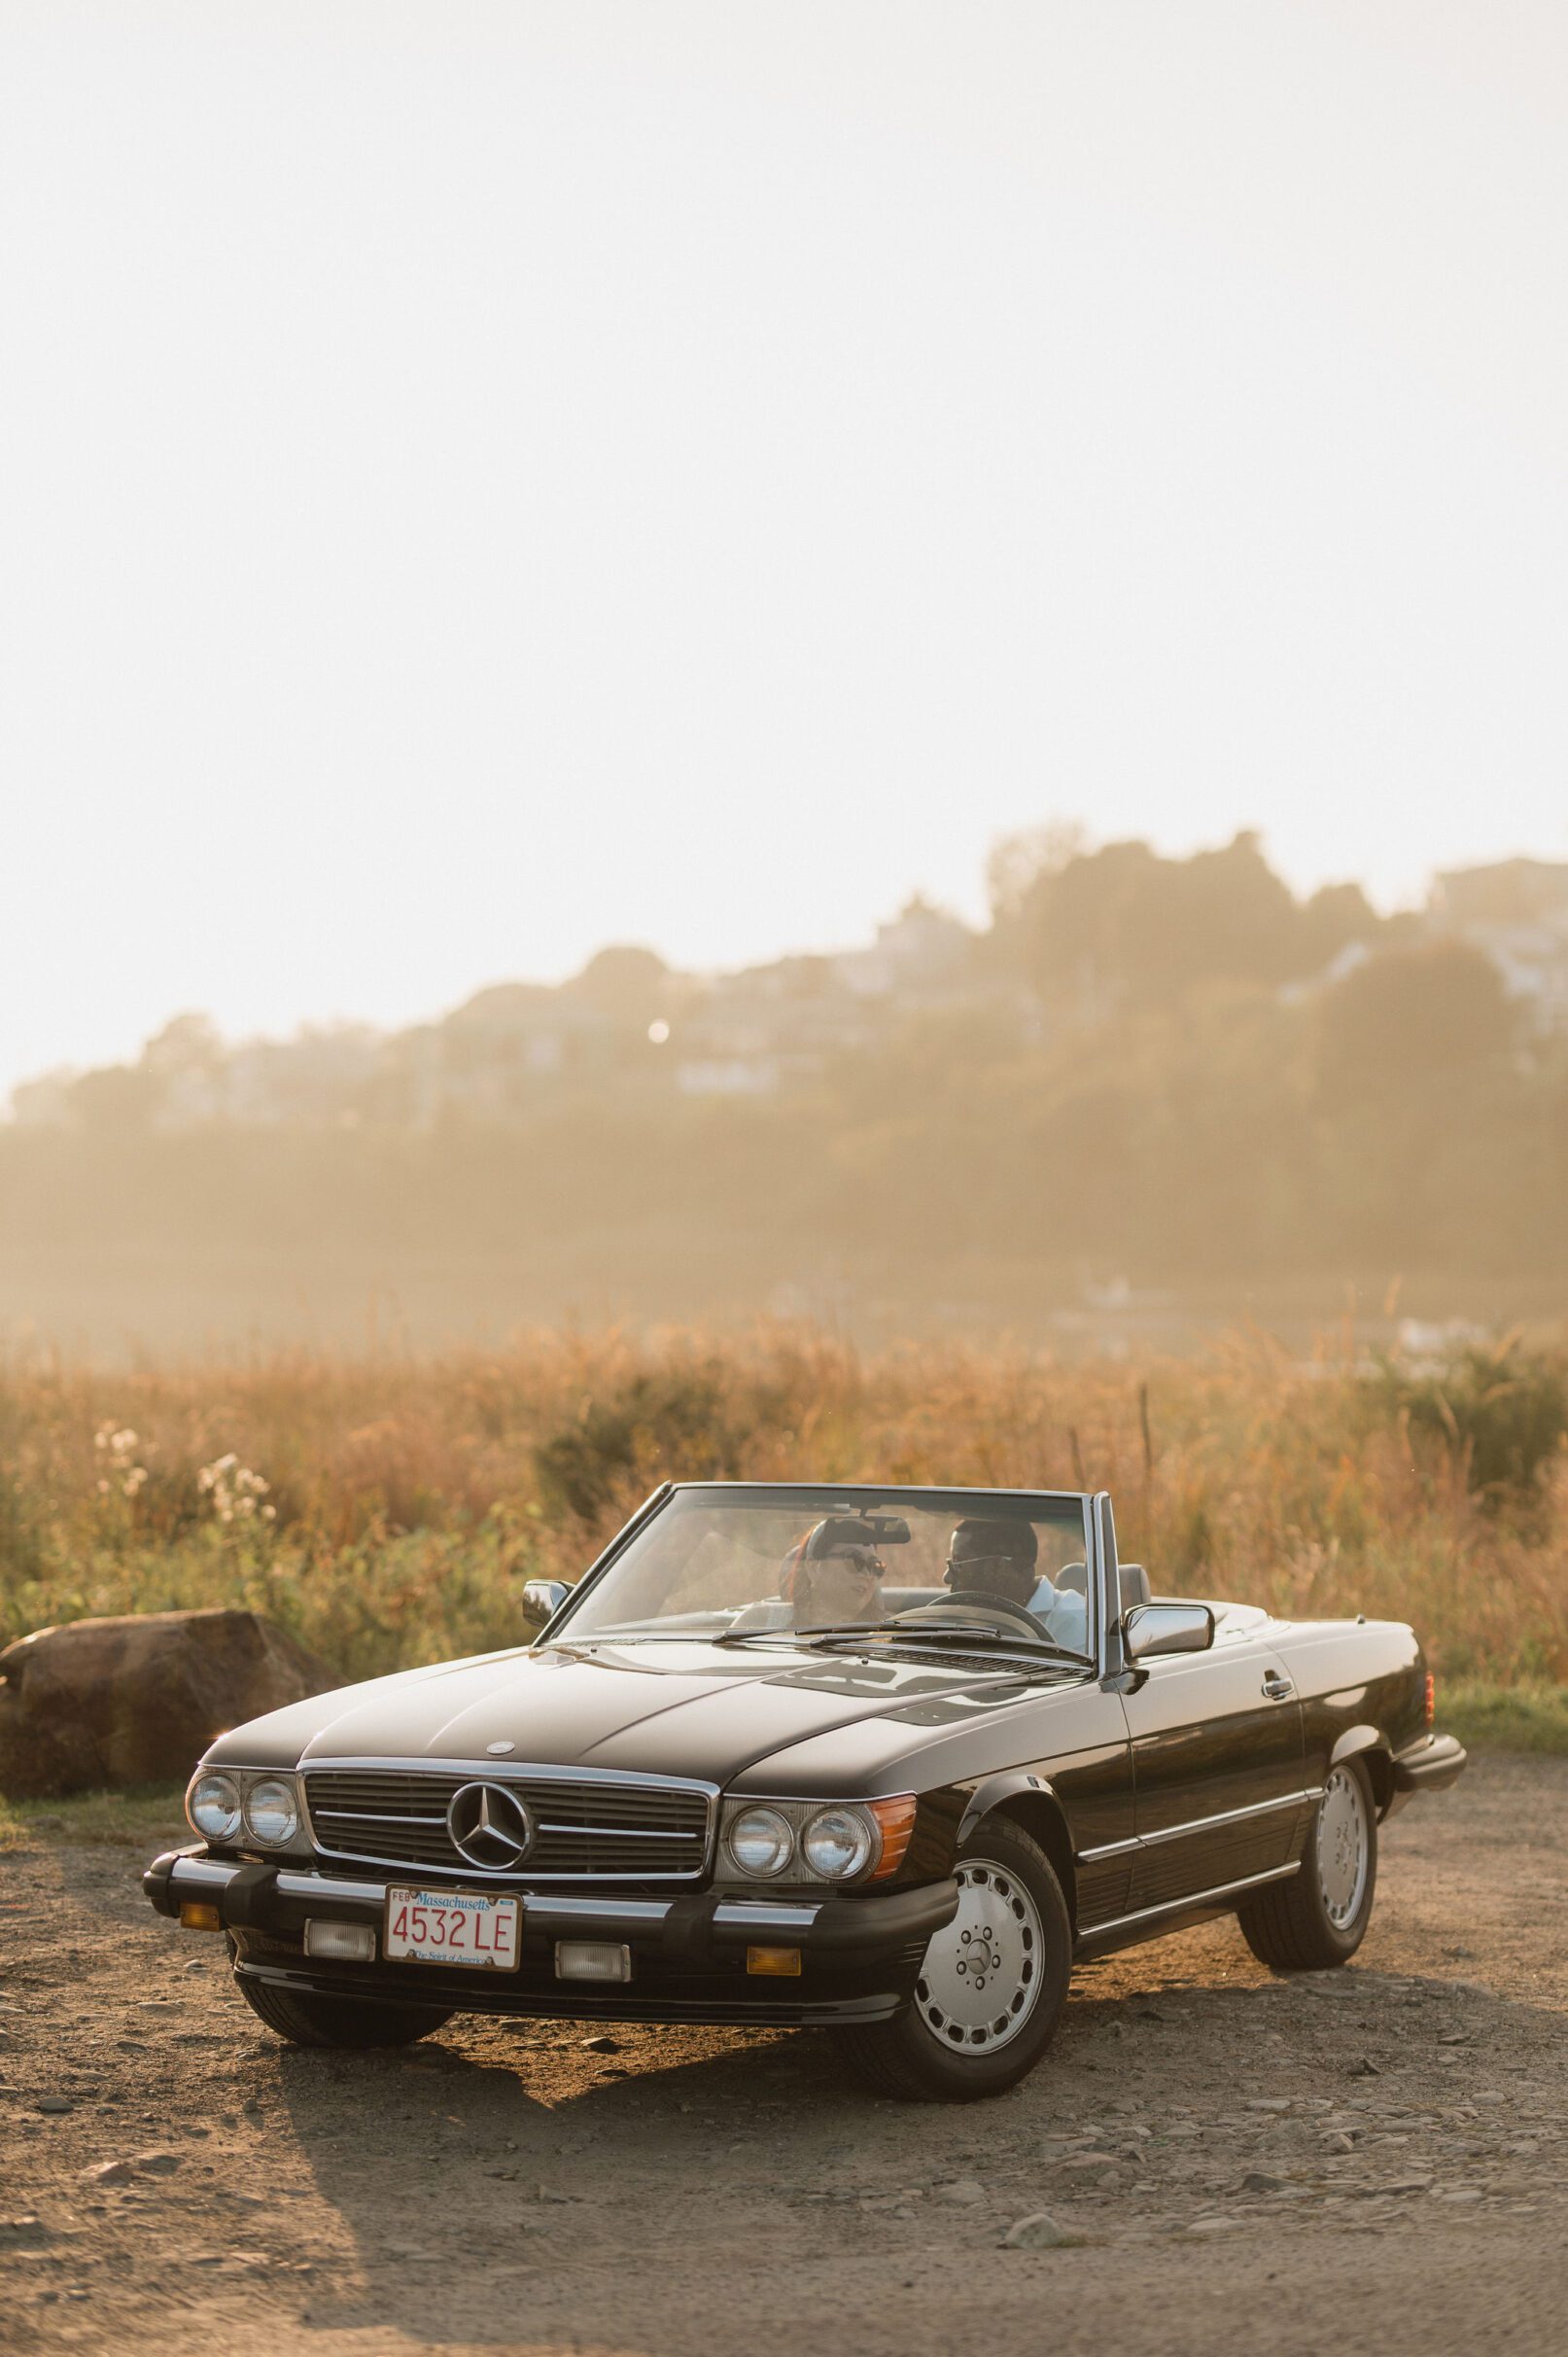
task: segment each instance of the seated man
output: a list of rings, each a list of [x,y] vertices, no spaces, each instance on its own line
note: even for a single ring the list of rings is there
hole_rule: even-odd
[[[1038,1567],[1038,1539],[1033,1526],[1026,1521],[967,1517],[955,1526],[944,1579],[956,1600],[979,1605],[988,1595],[1025,1609],[1056,1643],[1075,1651],[1087,1651],[1087,1600],[1067,1589],[1059,1590]]]
[[[886,1567],[876,1549],[876,1534],[866,1523],[850,1516],[830,1516],[819,1523],[786,1556],[780,1581],[780,1595],[793,1605],[793,1625],[798,1629],[820,1628],[884,1619],[881,1586]]]
[[[952,1532],[944,1577],[946,1586],[959,1599],[994,1597],[1028,1611],[1038,1584],[1038,1541],[1032,1525],[1026,1521],[967,1517],[958,1522]]]

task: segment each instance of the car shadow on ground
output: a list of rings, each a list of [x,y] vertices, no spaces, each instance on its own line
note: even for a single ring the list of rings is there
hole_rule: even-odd
[[[394,2331],[434,2345],[516,2345],[524,2337],[679,2350],[679,2331],[645,2325],[638,2288],[656,2268],[663,2314],[699,2313],[714,2269],[760,2236],[774,2279],[809,2281],[818,2256],[854,2266],[879,2242],[889,2265],[902,2250],[992,2251],[1008,2215],[1062,2199],[1046,2147],[1108,2120],[1149,2139],[1113,2178],[1072,2181],[1066,2201],[1093,2242],[1112,2242],[1129,2230],[1174,2232],[1195,2213],[1165,2134],[1176,2116],[1221,2121],[1237,2104],[1287,2095],[1303,2107],[1358,2100],[1396,2113],[1451,2102],[1506,2053],[1517,2058],[1561,2035],[1561,2015],[1452,1982],[1355,1965],[1341,1973],[1279,1977],[1255,1964],[1233,1926],[1145,1949],[1079,1974],[1048,2060],[1012,2094],[976,2106],[898,2105],[862,2092],[827,2036],[458,2019],[421,2048],[349,2058],[280,2049],[276,2071],[293,2132],[352,2248],[311,2299],[311,2325]],[[990,2207],[945,2206],[944,2190],[979,2180]],[[1223,2144],[1206,2147],[1220,2175],[1241,2170]]]

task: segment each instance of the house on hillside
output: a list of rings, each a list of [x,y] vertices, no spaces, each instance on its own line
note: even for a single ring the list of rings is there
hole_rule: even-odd
[[[878,926],[874,942],[868,948],[839,953],[830,961],[836,976],[856,995],[868,998],[895,998],[908,1007],[949,1001],[964,992],[971,980],[975,935],[959,920],[916,895],[894,918]]]
[[[562,1077],[608,1069],[612,1060],[617,1027],[610,1014],[563,989],[515,981],[483,989],[439,1022],[404,1032],[389,1042],[388,1061],[397,1068],[400,1095],[407,1118],[421,1128],[451,1112],[484,1122],[511,1119]]]
[[[1435,879],[1427,909],[1428,927],[1445,937],[1458,939],[1489,956],[1511,997],[1526,1007],[1533,1027],[1541,1034],[1568,1033],[1568,862],[1520,858],[1478,867],[1441,872]]]
[[[675,1085],[687,1095],[763,1096],[820,1072],[831,1057],[865,1046],[873,1036],[863,1003],[835,973],[836,961],[828,957],[794,956],[732,974],[712,977],[696,991],[672,1027]]]

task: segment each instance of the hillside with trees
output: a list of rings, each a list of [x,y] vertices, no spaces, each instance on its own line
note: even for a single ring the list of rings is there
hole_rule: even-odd
[[[882,928],[872,947],[710,977],[676,973],[647,948],[610,947],[563,986],[500,983],[439,1021],[389,1036],[359,1028],[229,1046],[196,1015],[170,1023],[133,1065],[29,1083],[0,1133],[0,1320],[87,1339],[362,1333],[367,1304],[428,1337],[580,1313],[663,1318],[806,1310],[883,1329],[1041,1325],[1089,1300],[1201,1293],[1219,1315],[1283,1298],[1332,1311],[1351,1284],[1378,1301],[1396,1278],[1426,1314],[1559,1314],[1568,1273],[1568,1033],[1553,994],[1568,966],[1568,894],[1552,895],[1560,871],[1516,862],[1536,899],[1520,917],[1450,880],[1426,911],[1379,918],[1354,884],[1295,897],[1250,837],[1181,860],[1131,842],[1095,849],[1052,830],[997,849],[991,924],[975,932],[920,901]]]

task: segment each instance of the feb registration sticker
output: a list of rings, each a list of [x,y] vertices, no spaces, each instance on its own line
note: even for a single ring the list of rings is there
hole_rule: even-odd
[[[446,1966],[515,1970],[519,1962],[522,1907],[518,1897],[480,1892],[391,1887],[387,1894],[383,1950],[387,1961],[415,1961]]]

